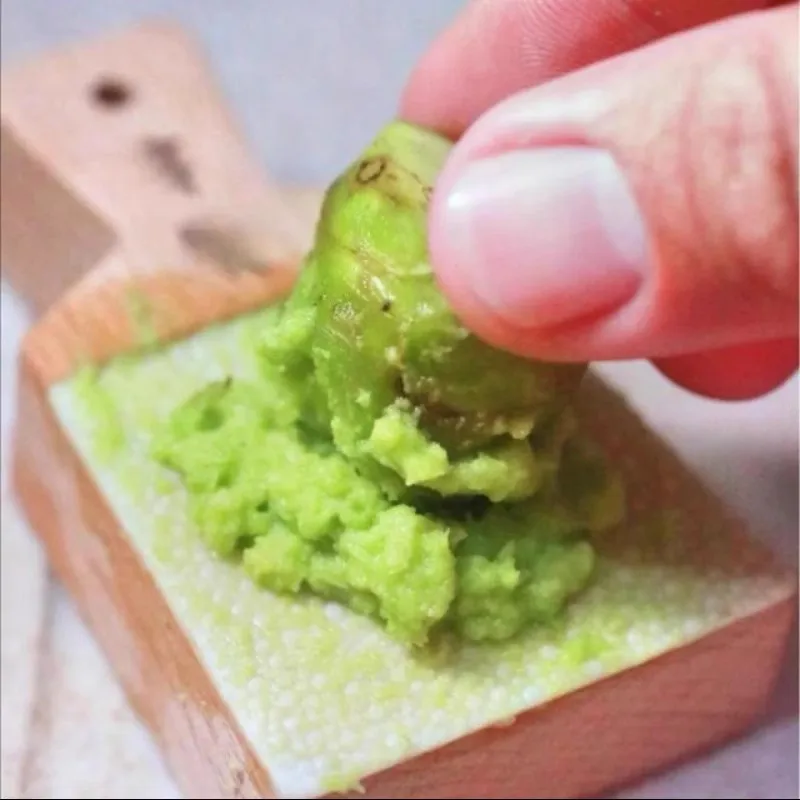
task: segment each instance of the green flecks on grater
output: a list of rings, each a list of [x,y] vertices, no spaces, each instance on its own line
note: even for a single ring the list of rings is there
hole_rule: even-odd
[[[289,598],[263,591],[243,577],[240,566],[210,554],[190,522],[185,491],[149,458],[153,431],[130,422],[145,416],[160,421],[195,390],[229,375],[254,381],[256,364],[241,347],[243,332],[263,325],[272,312],[210,328],[186,340],[96,373],[96,384],[107,392],[126,435],[126,445],[112,460],[101,457],[95,449],[96,421],[85,398],[80,376],[52,388],[51,400],[58,416],[179,621],[197,647],[213,679],[274,779],[280,796],[312,796],[343,775],[359,777],[483,727],[511,718],[525,709],[615,671],[638,664],[771,600],[785,585],[761,550],[717,524],[719,510],[665,467],[645,436],[631,436],[630,419],[606,400],[583,418],[595,439],[623,465],[631,496],[630,519],[622,526],[593,540],[598,560],[592,584],[554,625],[528,630],[509,642],[477,646],[452,638],[438,644],[446,658],[433,651],[415,654],[388,638],[379,626],[341,607],[313,597]]]

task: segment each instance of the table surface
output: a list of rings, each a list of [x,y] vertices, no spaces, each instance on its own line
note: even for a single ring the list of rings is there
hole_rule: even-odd
[[[401,5],[369,0],[238,0],[70,0],[2,0],[2,58],[4,63],[80,37],[93,36],[153,16],[171,18],[185,25],[205,44],[224,88],[261,162],[278,179],[322,184],[330,179],[393,112],[397,96],[415,59],[463,3],[452,0],[407,0]],[[130,710],[110,670],[61,587],[50,576],[38,545],[10,504],[4,482],[2,524],[2,797],[40,798],[180,798],[146,732]],[[646,363],[624,363],[602,368],[697,471],[791,563],[797,563],[798,515],[798,382],[796,378],[766,398],[745,404],[722,404],[699,399],[672,387]],[[784,675],[765,723],[737,742],[625,791],[618,798],[798,798],[797,644],[788,655]],[[13,424],[16,348],[30,320],[18,297],[2,285],[2,472],[5,482],[8,435]],[[313,40],[313,48],[297,43]]]

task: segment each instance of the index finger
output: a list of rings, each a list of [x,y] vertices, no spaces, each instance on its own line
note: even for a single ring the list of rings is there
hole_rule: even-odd
[[[405,119],[437,130],[452,138],[457,138],[485,111],[513,93],[590,64],[638,47],[656,39],[726,17],[776,4],[766,0],[572,0],[472,0],[455,22],[433,45],[414,70],[402,98],[400,114]]]

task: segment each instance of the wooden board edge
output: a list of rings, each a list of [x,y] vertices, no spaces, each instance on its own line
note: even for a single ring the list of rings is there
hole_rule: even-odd
[[[115,243],[114,233],[105,221],[86,205],[80,202],[58,176],[52,174],[20,141],[10,122],[3,120],[0,126],[0,173],[3,177],[0,186],[0,259],[3,265],[3,277],[31,308],[34,314],[39,315],[61,297],[82,275],[99,262]],[[41,208],[47,208],[49,213],[41,214]]]
[[[128,263],[123,254],[116,250],[54,303],[26,334],[21,344],[22,357],[33,364],[39,378],[49,385],[59,382],[87,363],[102,364],[118,356],[137,351],[155,339],[163,346],[210,326],[256,310],[285,296],[290,290],[297,276],[302,253],[284,262],[273,263],[267,272],[227,273],[209,264],[199,264],[194,274],[162,264],[147,272]],[[310,237],[317,220],[323,192],[316,187],[291,186],[280,188],[279,193],[286,211]]]
[[[788,595],[778,601],[679,648],[527,711],[508,727],[489,728],[365,780],[366,797],[399,800],[403,798],[550,798],[554,800],[597,796],[622,787],[732,739],[751,728],[762,717],[777,681],[796,609],[796,597]],[[436,787],[436,794],[424,794],[428,786]],[[354,792],[346,796],[352,800],[364,794]]]
[[[21,345],[22,356],[33,364],[40,379],[48,386],[68,377],[85,364],[102,365],[115,357],[145,349],[155,341],[161,346],[185,337],[207,327],[256,310],[286,295],[295,280],[297,264],[272,269],[268,275],[241,275],[234,278],[209,272],[192,276],[167,270],[149,274],[124,273],[96,284],[85,281],[78,284],[28,331]]]
[[[12,467],[12,487],[29,522],[43,542],[53,569],[70,593],[115,670],[132,705],[153,734],[187,798],[268,798],[274,795],[268,776],[199,661],[194,649],[114,515],[61,428],[49,404],[48,393],[29,364],[23,361],[19,385],[19,408]]]

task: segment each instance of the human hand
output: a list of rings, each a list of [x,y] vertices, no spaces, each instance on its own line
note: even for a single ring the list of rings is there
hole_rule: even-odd
[[[688,389],[717,398],[736,399],[758,396],[776,387],[795,372],[798,362],[798,4],[734,0],[475,0],[434,44],[413,73],[402,100],[401,116],[460,138],[433,194],[430,216],[430,255],[443,290],[466,325],[491,343],[533,357],[566,360],[649,358],[665,374]]]

